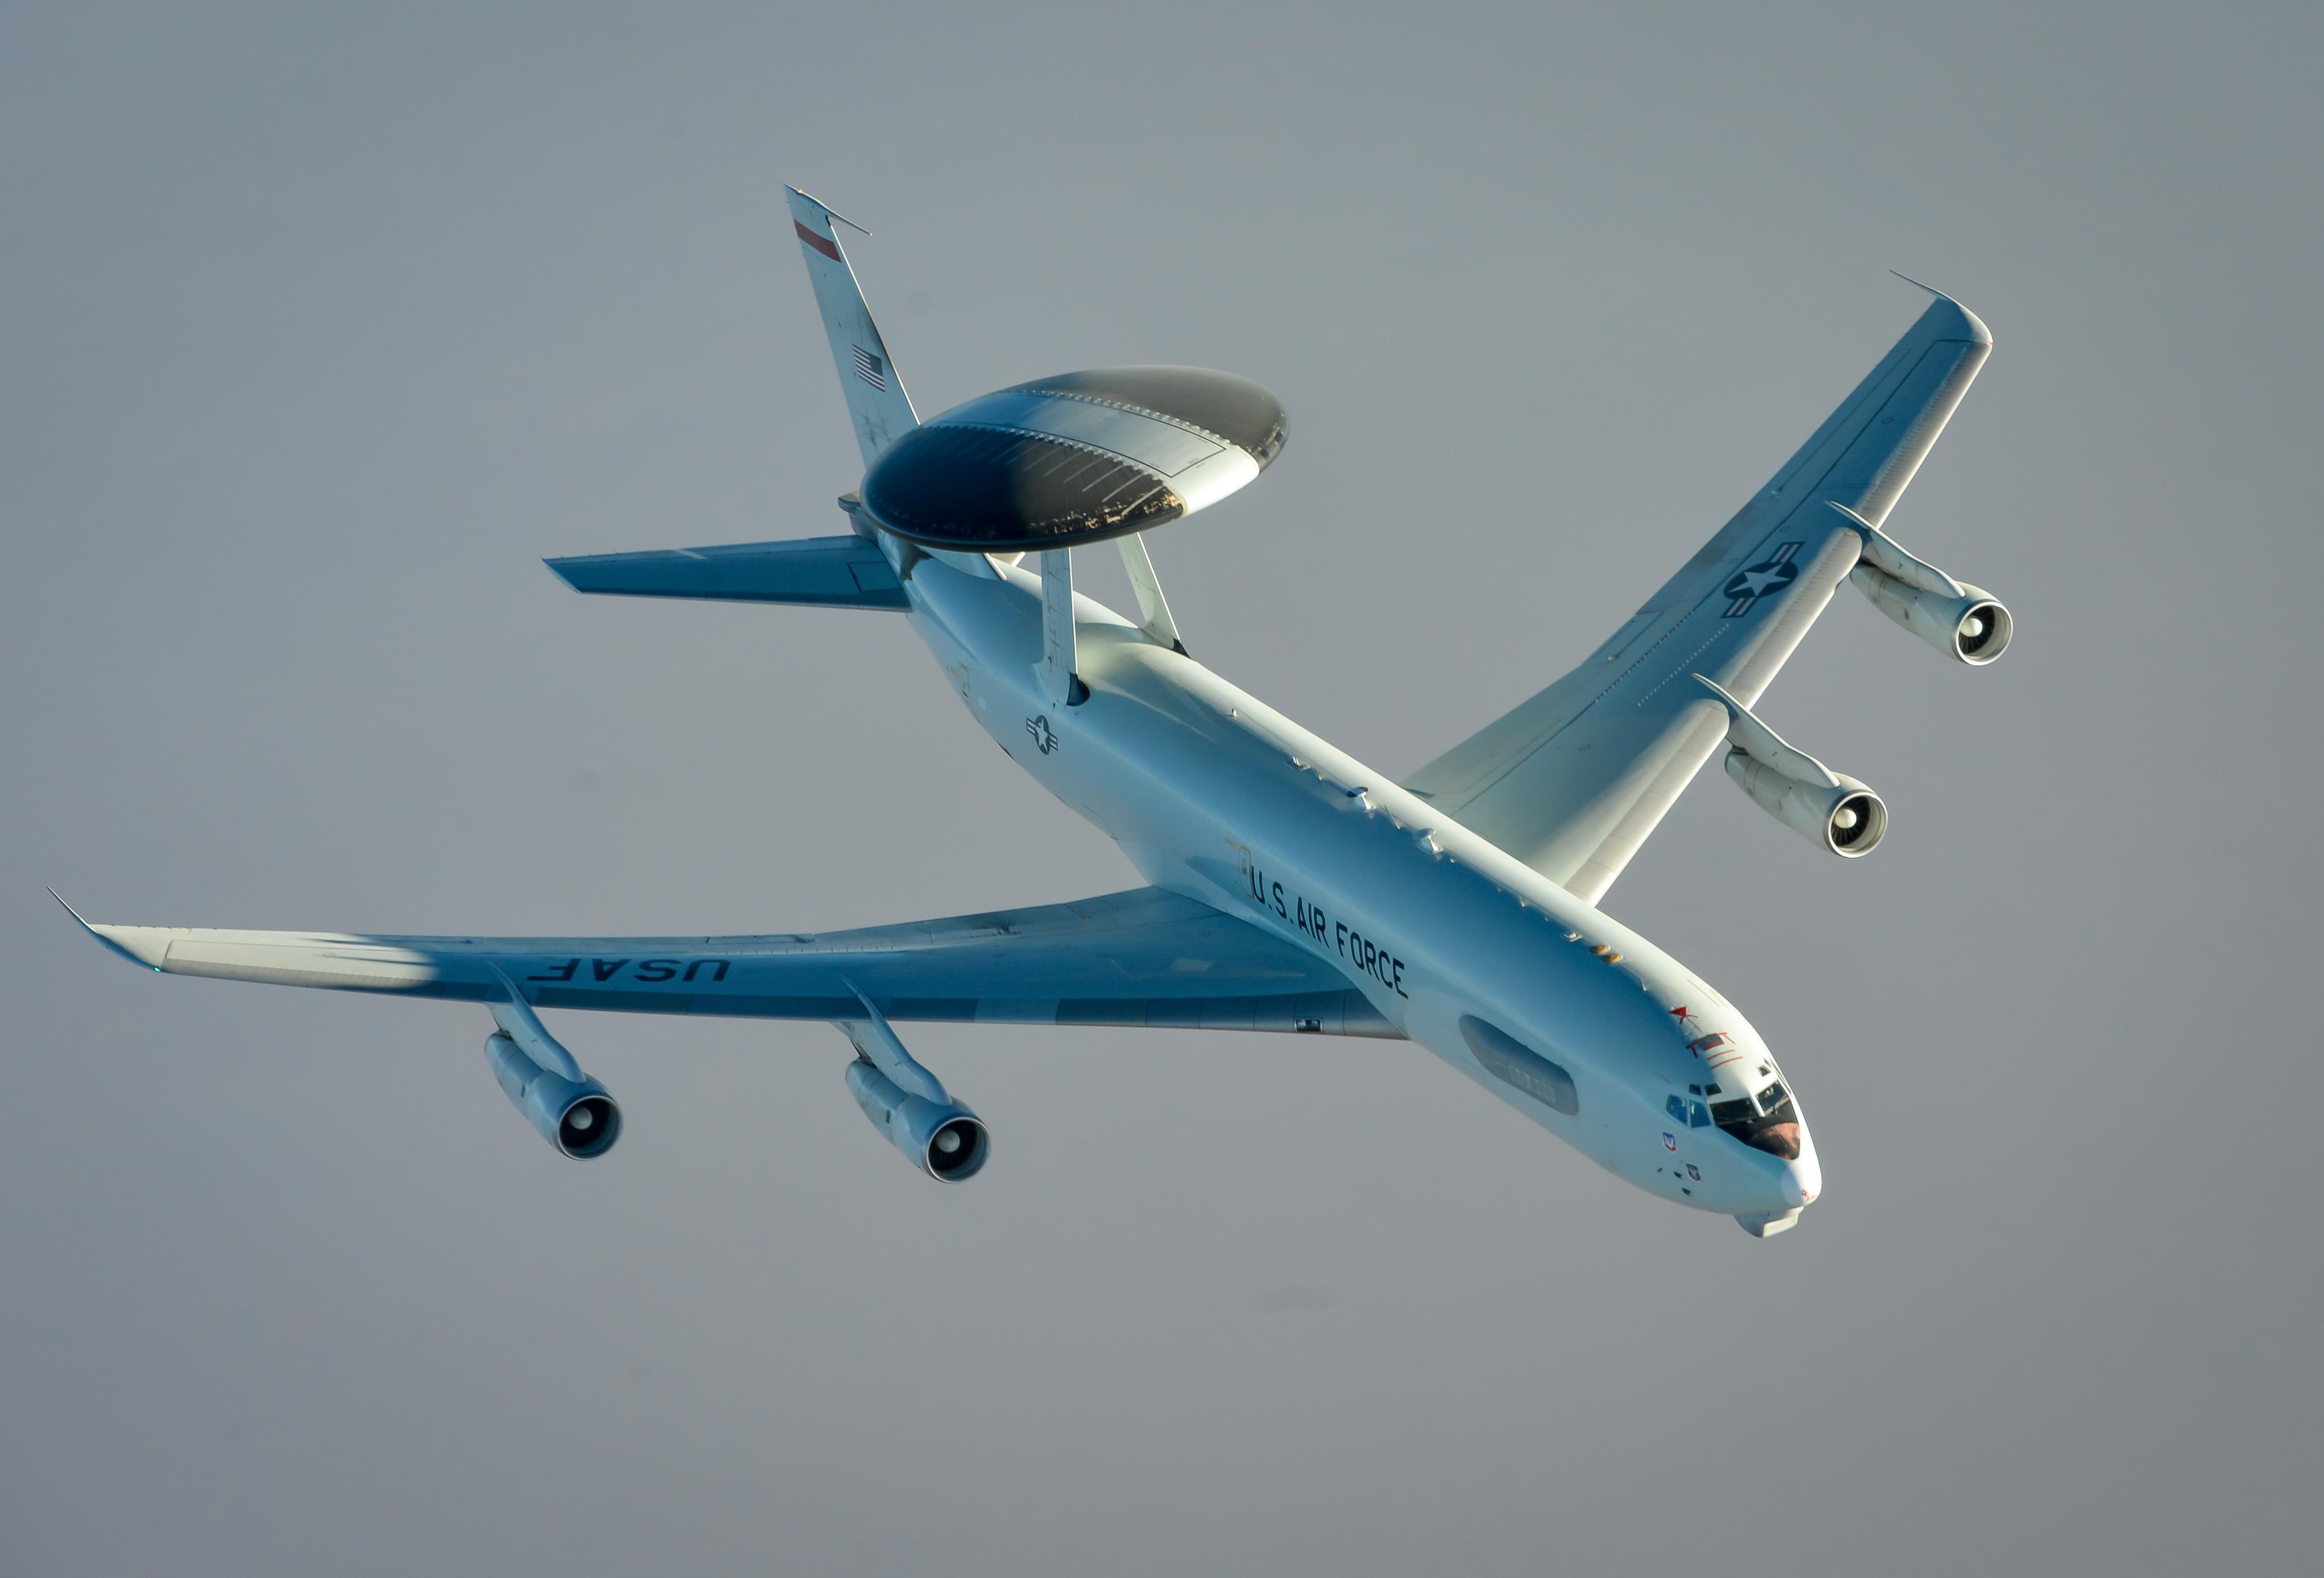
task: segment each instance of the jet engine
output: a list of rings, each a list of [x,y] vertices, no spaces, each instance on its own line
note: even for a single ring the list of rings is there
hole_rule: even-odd
[[[1884,802],[1860,780],[1831,772],[1821,761],[1790,746],[1726,691],[1701,674],[1695,676],[1728,711],[1729,751],[1725,765],[1728,774],[1759,807],[1811,841],[1843,858],[1856,858],[1869,853],[1884,838],[1889,817]]]
[[[1887,818],[1885,803],[1859,780],[1824,770],[1822,782],[1792,776],[1739,748],[1730,749],[1725,764],[1728,774],[1758,806],[1806,838],[1847,858],[1868,854],[1884,835]]]
[[[938,1181],[962,1183],[980,1170],[990,1155],[988,1131],[969,1107],[950,1100],[937,1102],[904,1092],[868,1060],[859,1057],[847,1067],[847,1085],[865,1115],[914,1166]]]
[[[973,1110],[951,1097],[936,1077],[910,1056],[878,1009],[858,990],[867,1017],[838,1023],[858,1053],[846,1070],[847,1084],[864,1115],[916,1168],[940,1182],[963,1183],[981,1170],[990,1155],[989,1133]]]
[[[1859,560],[1849,574],[1852,582],[1886,615],[1936,648],[1969,665],[1980,666],[1997,660],[2007,647],[2013,633],[2013,619],[2006,607],[1981,588],[1960,582],[1910,554],[1858,514],[1835,501],[1830,506],[1846,518],[1863,541]]]
[[[540,1066],[507,1033],[496,1032],[486,1039],[485,1051],[493,1073],[504,1092],[543,1138],[564,1155],[582,1160],[595,1159],[609,1151],[619,1136],[622,1121],[619,1108],[600,1082],[586,1076],[576,1081]]]
[[[494,1077],[511,1101],[548,1142],[564,1155],[578,1160],[596,1159],[611,1150],[621,1133],[622,1114],[603,1084],[584,1073],[568,1050],[551,1037],[528,1002],[505,975],[499,975],[510,1001],[486,1004],[500,1029],[486,1039],[484,1050]]]

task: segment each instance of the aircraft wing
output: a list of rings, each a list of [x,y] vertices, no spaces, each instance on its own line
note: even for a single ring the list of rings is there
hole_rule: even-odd
[[[1988,330],[1961,306],[1940,297],[1769,482],[1582,665],[1422,768],[1405,786],[1582,898],[1597,904],[1726,734],[1727,713],[1690,675],[1703,674],[1750,706],[1757,701],[1858,559],[1861,539],[1826,502],[1839,501],[1877,527],[1910,482],[1992,348]]]
[[[1062,904],[821,934],[635,938],[511,938],[433,937],[81,924],[113,951],[157,972],[292,986],[484,1002],[506,998],[505,978],[535,1006],[807,1020],[861,1019],[857,987],[890,1020],[1292,1031],[1388,1037],[1400,1034],[1342,976],[1290,943],[1192,899],[1150,887]]]

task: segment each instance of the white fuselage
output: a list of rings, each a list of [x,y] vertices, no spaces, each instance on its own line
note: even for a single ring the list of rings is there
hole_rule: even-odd
[[[1043,786],[1114,839],[1149,882],[1228,911],[1294,940],[1331,963],[1404,1033],[1621,1178],[1679,1204],[1780,1225],[1821,1188],[1813,1142],[1801,1124],[1799,1156],[1788,1161],[1704,1124],[1700,1092],[1728,1068],[1728,1091],[1773,1068],[1773,1056],[1739,1013],[1673,958],[1377,773],[1087,598],[1077,601],[1078,670],[1090,695],[1074,707],[1051,702],[1038,679],[1044,643],[1039,579],[1021,569],[1002,568],[999,579],[904,553],[911,620],[982,728]],[[1542,1097],[1536,1082],[1495,1071],[1473,1047],[1479,1020],[1565,1070],[1577,1097],[1571,1115]]]

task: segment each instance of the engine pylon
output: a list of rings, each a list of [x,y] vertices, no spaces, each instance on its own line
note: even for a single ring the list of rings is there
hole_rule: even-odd
[[[1902,548],[1880,528],[1834,500],[1828,506],[1844,518],[1861,540],[1860,557],[1849,579],[1884,614],[1934,647],[1973,667],[1995,662],[2007,647],[2014,633],[2014,619],[2006,607],[1982,588],[1960,582]]]
[[[1861,781],[1831,772],[1818,759],[1787,744],[1738,700],[1704,675],[1693,676],[1728,711],[1729,752],[1725,765],[1728,774],[1758,806],[1812,842],[1841,858],[1855,858],[1869,853],[1884,839],[1889,817],[1884,801]]]
[[[860,987],[842,977],[862,1006],[863,1017],[835,1022],[858,1054],[846,1071],[847,1083],[863,1114],[920,1171],[941,1182],[964,1182],[982,1170],[990,1156],[990,1133],[973,1110],[951,1096],[938,1078],[908,1053],[881,1011]]]

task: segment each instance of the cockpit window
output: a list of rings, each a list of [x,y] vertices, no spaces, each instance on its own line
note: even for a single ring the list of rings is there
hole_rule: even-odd
[[[1665,1111],[1674,1121],[1691,1127],[1699,1128],[1711,1126],[1712,1119],[1710,1113],[1700,1100],[1692,1102],[1673,1094],[1666,1099]]]
[[[1748,1144],[1789,1161],[1801,1155],[1801,1128],[1795,1107],[1780,1080],[1765,1088],[1756,1104],[1750,1097],[1714,1103],[1711,1110],[1713,1120],[1725,1132]]]

